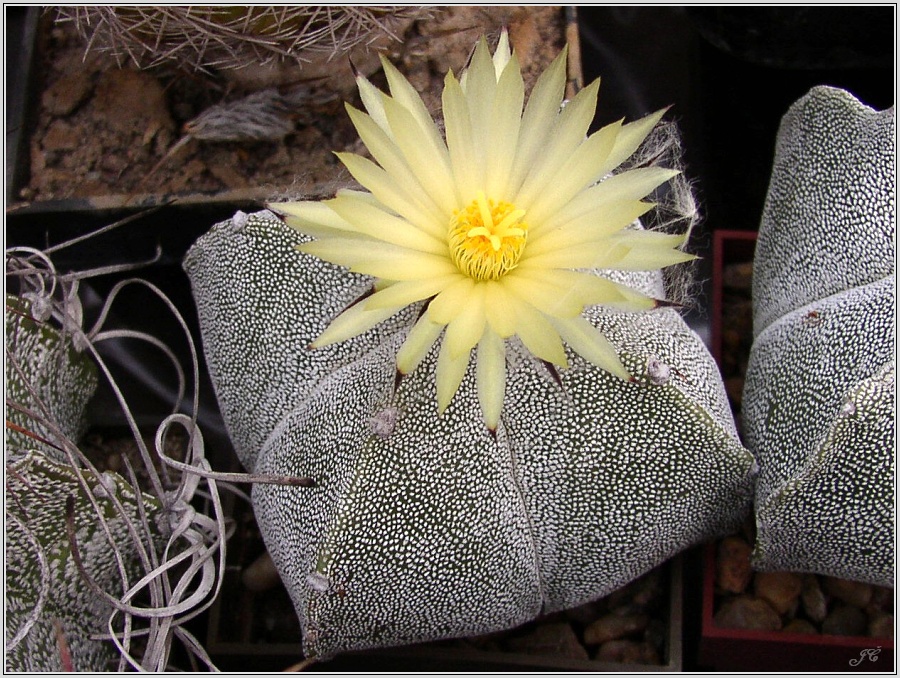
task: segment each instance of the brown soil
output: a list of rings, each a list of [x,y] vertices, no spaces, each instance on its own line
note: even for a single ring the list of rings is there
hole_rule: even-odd
[[[296,130],[281,140],[254,142],[212,142],[191,138],[167,159],[166,155],[184,135],[184,125],[210,106],[245,96],[248,92],[223,76],[207,76],[166,68],[142,71],[132,67],[119,68],[113,56],[85,52],[85,45],[70,24],[53,24],[47,15],[40,35],[42,88],[30,149],[31,178],[18,195],[24,201],[111,196],[162,196],[233,193],[255,198],[282,198],[333,193],[336,182],[347,180],[332,151],[363,151],[343,107],[343,99],[360,106],[351,77],[335,79],[327,92],[310,89],[311,103],[292,111]],[[508,26],[512,42],[520,58],[528,88],[565,43],[563,10],[558,7],[449,7],[434,10],[430,17],[413,21],[405,32],[403,43],[392,42],[385,53],[414,84],[433,113],[439,110],[444,76],[449,68],[459,71],[480,34],[495,38],[503,25]],[[346,64],[335,62],[335,70],[348,70]],[[380,72],[370,76],[381,87]]]

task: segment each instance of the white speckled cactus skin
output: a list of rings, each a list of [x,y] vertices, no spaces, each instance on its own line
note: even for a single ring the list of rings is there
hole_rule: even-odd
[[[97,388],[97,369],[88,356],[77,352],[69,341],[48,323],[38,323],[30,317],[30,303],[13,296],[7,296],[6,325],[6,345],[12,357],[6,360],[6,381],[9,399],[41,415],[41,405],[52,412],[55,423],[67,437],[77,440],[86,428],[85,407]],[[6,452],[34,447],[41,450],[58,461],[65,461],[65,455],[53,447],[12,429],[6,428]],[[21,427],[52,441],[56,437],[47,427],[16,410],[7,407],[7,418]],[[34,389],[41,403],[37,402],[27,387],[26,382]]]
[[[66,527],[66,501],[73,497],[75,535],[81,557],[94,582],[117,599],[122,593],[121,565],[134,582],[137,577],[136,561],[127,524],[112,503],[107,490],[112,487],[131,521],[136,523],[138,514],[135,495],[129,484],[116,474],[105,473],[103,486],[90,474],[57,462],[39,451],[28,451],[7,467],[6,546],[6,653],[5,666],[7,671],[66,671],[58,637],[61,632],[70,653],[75,671],[106,671],[115,666],[118,653],[111,641],[95,640],[90,637],[108,631],[107,622],[113,607],[86,584],[73,559]],[[122,552],[133,557],[119,563],[91,501],[96,501],[110,535]],[[38,548],[46,558],[48,585],[45,595],[41,597],[41,569]],[[159,505],[143,497],[143,509],[152,521],[159,515]],[[39,614],[27,634],[13,647],[10,642],[32,618],[36,608]],[[92,496],[84,492],[83,482]]]
[[[795,104],[782,121],[770,187],[759,233],[753,283],[755,339],[748,368],[743,404],[748,447],[757,455],[761,467],[756,500],[758,537],[753,563],[758,569],[809,571],[892,586],[894,565],[893,483],[894,473],[894,337],[895,333],[894,268],[895,110],[875,112],[841,90],[819,86]]]
[[[524,351],[511,350],[506,405],[495,437],[483,424],[472,366],[447,412],[438,417],[434,382],[435,348],[418,369],[395,386],[395,354],[415,316],[415,307],[352,340],[312,351],[306,348],[340,310],[366,290],[367,280],[293,249],[305,238],[268,213],[241,215],[216,226],[195,244],[184,262],[193,286],[209,368],[232,440],[245,466],[256,472],[310,476],[318,483],[313,488],[255,485],[254,508],[268,548],[299,613],[307,655],[323,657],[350,650],[483,633],[519,625],[542,613],[574,606],[611,592],[694,543],[736,528],[750,507],[756,462],[738,441],[718,372],[703,344],[672,308],[626,315],[592,308],[586,316],[608,334],[637,383],[626,383],[569,352],[570,368],[561,372],[562,386]],[[659,274],[638,273],[628,278],[633,285],[661,294]]]

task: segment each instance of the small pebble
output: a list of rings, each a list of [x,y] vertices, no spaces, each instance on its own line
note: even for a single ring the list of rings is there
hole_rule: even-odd
[[[787,633],[817,634],[819,633],[815,626],[810,622],[806,620],[797,618],[798,619],[794,619],[784,626],[782,630]]]
[[[45,90],[42,96],[42,103],[50,114],[56,116],[65,116],[73,112],[82,102],[86,100],[93,87],[91,80],[88,74],[79,71],[68,73]]]
[[[605,607],[601,601],[592,601],[577,607],[566,610],[564,614],[567,619],[577,624],[584,626],[588,625],[602,615],[605,611]]]
[[[569,624],[564,622],[554,622],[556,623],[541,624],[532,632],[525,636],[509,639],[507,644],[510,650],[532,655],[546,655],[578,660],[588,660],[589,656],[586,650],[580,643],[575,633]]]
[[[645,615],[629,615],[607,614],[591,624],[584,630],[584,640],[587,645],[598,645],[610,640],[619,639],[642,632],[646,629],[650,619]]]
[[[875,616],[869,621],[868,632],[869,636],[875,638],[894,638],[894,618],[893,614],[886,613],[882,613]]]
[[[803,587],[801,591],[801,599],[804,611],[809,618],[814,622],[820,624],[825,618],[827,614],[827,602],[819,584],[818,578],[812,574],[806,574],[803,580]]]
[[[756,596],[767,601],[779,615],[785,615],[795,609],[802,589],[803,582],[800,575],[789,572],[757,572],[754,578],[754,589]]]
[[[859,609],[850,605],[843,604],[838,606],[829,613],[822,624],[822,632],[825,634],[847,636],[863,636],[867,633],[868,621],[866,615]]]
[[[656,650],[649,643],[626,640],[610,640],[601,645],[594,657],[595,660],[617,663],[634,664],[661,664],[660,657]]]
[[[649,572],[643,576],[612,592],[604,599],[611,610],[617,610],[623,608],[646,607],[658,599],[662,592],[662,571],[658,568]]]
[[[725,601],[715,616],[714,620],[717,626],[724,628],[771,631],[780,630],[782,626],[781,618],[778,614],[766,601],[743,595]]]
[[[873,586],[873,590],[872,597],[868,606],[868,611],[877,611],[894,613],[894,589],[889,587],[877,586]]]
[[[736,289],[750,290],[752,286],[752,282],[753,262],[742,262],[727,265],[723,269],[723,286]]]
[[[741,593],[745,591],[751,581],[753,572],[751,567],[750,558],[752,548],[746,541],[736,536],[729,536],[722,540],[719,545],[716,564],[717,568],[717,584],[721,590],[732,593]]]
[[[825,576],[822,579],[822,586],[825,593],[851,605],[860,608],[865,608],[871,600],[873,592],[872,585],[866,583]]]

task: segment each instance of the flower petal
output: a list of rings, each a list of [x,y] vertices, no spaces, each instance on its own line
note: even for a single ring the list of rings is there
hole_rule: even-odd
[[[616,268],[622,270],[654,270],[696,259],[696,256],[677,249],[685,244],[687,235],[674,235],[651,231],[627,230],[610,239],[617,244],[628,248],[627,252],[616,264]]]
[[[505,348],[504,341],[493,332],[490,328],[486,328],[477,348],[476,380],[479,401],[482,410],[485,423],[490,430],[496,430],[499,420],[503,405],[505,391],[506,371]]]
[[[662,109],[623,126],[616,138],[615,146],[609,155],[605,164],[600,170],[602,176],[613,170],[632,155],[655,127],[668,109]]]
[[[319,201],[303,201],[299,202],[276,203],[267,206],[282,217],[287,225],[302,233],[315,238],[352,236],[354,232],[352,225],[335,213],[330,207]]]
[[[482,285],[476,285],[466,304],[451,322],[447,326],[444,339],[444,343],[453,358],[466,354],[476,345],[484,332],[486,321],[484,306],[484,289]]]
[[[447,224],[440,222],[435,215],[422,207],[418,200],[403,187],[395,182],[385,170],[366,158],[351,153],[336,153],[336,155],[347,168],[355,179],[373,194],[384,206],[400,215],[424,231],[434,234],[446,232]]]
[[[442,103],[447,141],[458,200],[464,203],[469,196],[474,196],[483,184],[484,166],[475,147],[468,106],[464,93],[459,83],[451,72],[447,75],[442,96]]]
[[[353,305],[338,316],[311,345],[314,349],[345,340],[363,333],[398,312],[401,307],[384,308],[373,310],[366,309],[364,304],[360,302]]]
[[[379,55],[388,83],[394,101],[407,110],[417,121],[419,126],[429,140],[429,145],[433,150],[438,151],[443,147],[443,141],[432,117],[418,93],[396,67],[382,55]],[[381,103],[386,104],[386,96]]]
[[[504,70],[512,57],[509,40],[508,31],[504,28],[502,31],[492,58],[495,70],[496,78],[499,81]]]
[[[317,240],[297,246],[298,250],[315,256],[338,265],[345,266],[355,272],[396,281],[420,279],[453,273],[459,271],[449,259],[431,254],[403,248],[372,240],[352,240],[344,238],[330,238]]]
[[[540,230],[536,236],[529,239],[524,255],[525,259],[549,252],[578,245],[589,247],[589,243],[607,238],[617,233],[631,224],[654,206],[655,204],[636,201],[614,201],[610,204],[601,203],[590,211],[553,230]]]
[[[390,127],[388,123],[384,110],[383,103],[384,94],[362,75],[357,75],[356,80],[357,84],[363,104],[369,114],[378,127],[382,129],[387,135],[391,135]]]
[[[465,74],[465,80],[460,83],[465,95],[469,111],[475,151],[479,162],[485,165],[487,150],[492,142],[490,135],[491,129],[490,122],[497,83],[494,66],[485,39],[481,38],[478,42],[469,67]]]
[[[351,195],[343,194],[324,203],[352,226],[352,230],[388,243],[415,250],[432,253],[438,256],[447,256],[447,245],[433,236],[422,231],[406,220],[388,213]]]
[[[515,195],[514,201],[518,208],[529,210],[543,191],[548,189],[550,181],[583,141],[594,115],[600,81],[596,80],[580,91],[563,109],[557,118],[551,131],[553,142],[547,144],[526,177],[520,189]]]
[[[505,189],[509,174],[514,160],[521,122],[524,98],[524,84],[517,58],[513,55],[500,76],[490,114],[488,131],[490,142],[487,146],[485,189],[486,194],[504,199],[508,197],[501,194]]]
[[[433,321],[445,325],[451,322],[463,309],[475,286],[475,281],[468,277],[463,277],[443,291],[433,300],[429,303],[427,313]]]
[[[568,246],[538,254],[531,255],[526,251],[515,270],[516,273],[532,270],[553,269],[559,268],[568,269],[597,269],[618,268],[618,263],[630,251],[627,246],[614,243],[607,240],[600,240]]]
[[[501,282],[497,281],[487,281],[485,285],[485,312],[489,323],[494,332],[502,338],[506,338],[516,333],[517,320],[516,311],[517,305],[513,303]]]
[[[409,374],[416,369],[437,339],[445,326],[431,321],[425,313],[419,319],[410,331],[396,356],[398,370],[403,374]]]
[[[534,238],[545,229],[556,228],[584,214],[602,204],[609,205],[616,201],[632,201],[644,198],[660,185],[678,174],[678,171],[659,167],[650,167],[631,170],[612,176],[581,192],[557,212],[541,223],[535,224],[529,235]]]
[[[397,145],[418,181],[442,211],[449,216],[458,205],[450,168],[448,152],[442,139],[439,148],[434,146],[429,137],[409,110],[400,105],[392,99],[385,99],[385,111]]]
[[[526,300],[532,305],[545,314],[558,317],[573,317],[580,314],[584,310],[584,305],[580,298],[566,285],[567,281],[554,277],[555,271],[546,269],[517,269],[506,276],[505,283],[506,288],[521,299]]]
[[[585,306],[601,305],[622,310],[632,311],[649,310],[656,306],[656,300],[628,287],[591,272],[562,270],[557,269],[552,272],[559,284],[568,287],[573,295],[577,296]]]
[[[516,308],[517,319],[516,334],[531,354],[540,359],[563,368],[567,367],[567,359],[563,345],[558,333],[545,316],[527,302],[519,299]]]
[[[436,388],[439,413],[443,413],[446,409],[455,395],[468,367],[470,354],[465,353],[453,358],[447,344],[446,337],[442,343],[436,367]]]
[[[462,275],[457,272],[446,275],[405,281],[396,282],[375,293],[365,300],[366,307],[371,310],[392,307],[401,307],[432,297],[459,279]]]
[[[571,319],[551,319],[550,321],[569,346],[583,357],[592,363],[625,380],[630,380],[631,376],[623,366],[616,351],[605,336],[583,317],[579,316]]]
[[[549,182],[553,188],[542,192],[537,198],[528,211],[529,223],[537,225],[544,221],[568,202],[583,189],[599,180],[609,172],[606,161],[616,144],[616,140],[622,122],[617,122],[605,126],[590,136],[575,150]]]
[[[345,107],[361,139],[374,158],[397,185],[416,188],[405,193],[434,218],[434,223],[442,223],[445,217],[441,210],[412,171],[398,146],[375,122],[372,118],[346,103]]]
[[[528,172],[535,163],[536,158],[544,151],[549,132],[558,113],[563,98],[566,79],[567,47],[562,52],[539,77],[529,97],[522,119],[516,153],[504,195],[513,196],[518,192]]]

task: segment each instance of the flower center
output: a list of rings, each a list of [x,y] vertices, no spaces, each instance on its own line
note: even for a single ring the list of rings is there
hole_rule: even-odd
[[[452,258],[461,272],[476,280],[496,280],[515,267],[524,250],[528,226],[521,221],[526,210],[516,209],[512,204],[502,201],[496,203],[486,198],[483,192],[479,190],[475,200],[462,210],[455,211],[449,226],[449,245]]]

